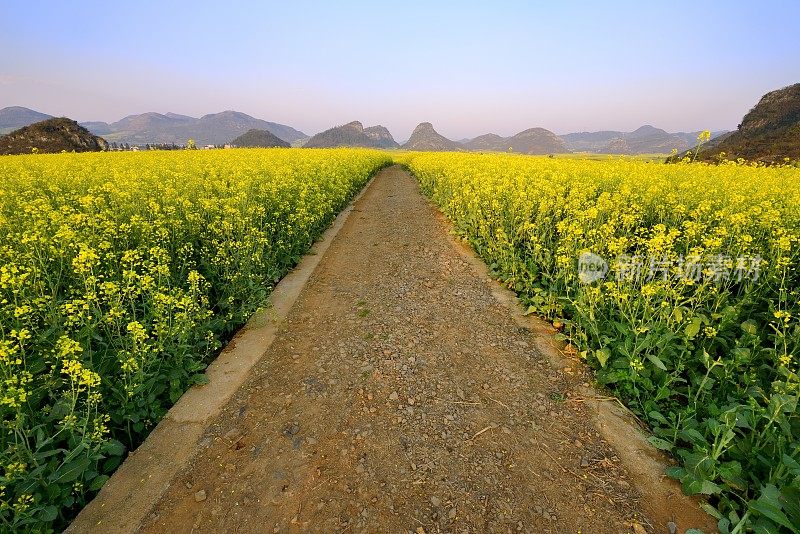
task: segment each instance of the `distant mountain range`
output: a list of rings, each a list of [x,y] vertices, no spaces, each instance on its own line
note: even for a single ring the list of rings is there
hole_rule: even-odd
[[[471,139],[463,139],[457,142],[448,139],[436,132],[430,122],[418,125],[408,142],[403,145],[404,150],[455,150],[509,152],[525,154],[553,154],[575,152],[583,152],[613,154],[668,154],[674,149],[680,152],[696,145],[699,132],[691,132],[669,133],[661,129],[646,125],[632,132],[608,131],[573,133],[559,136],[543,128],[530,128],[508,138],[492,133],[485,134]],[[727,132],[714,132],[711,137],[721,136]]]
[[[476,151],[509,152],[524,154],[552,154],[574,152],[590,152],[620,154],[670,153],[673,149],[684,150],[696,144],[698,132],[670,134],[663,130],[650,126],[644,126],[632,132],[609,131],[576,133],[559,136],[543,128],[530,128],[508,138],[492,133],[482,135],[472,139],[451,140],[437,132],[431,123],[423,122],[417,126],[409,139],[400,147],[406,150],[421,151]],[[398,146],[387,129],[381,126],[364,128],[360,122],[356,121],[331,128],[312,137],[303,146],[312,148],[344,146],[353,146],[383,148],[394,148]]]
[[[458,142],[450,140],[437,132],[430,123],[425,122],[418,125],[407,142],[401,147],[407,150],[424,151],[476,151],[509,152],[524,154],[546,154],[567,152],[564,141],[550,131],[542,128],[531,128],[510,137],[504,137],[491,133],[479,136],[473,139],[465,139]]]
[[[354,121],[347,124],[331,128],[315,135],[301,146],[309,148],[325,148],[346,146],[357,147],[384,148],[395,148],[399,146],[385,127],[379,125],[366,128],[358,121]]]
[[[530,128],[510,137],[504,137],[494,134],[486,134],[475,138],[464,144],[465,149],[476,151],[505,151],[524,154],[549,154],[569,152],[563,139],[548,130],[541,128]]]
[[[564,141],[568,150],[574,152],[586,152],[612,154],[660,154],[669,153],[673,150],[684,151],[696,145],[699,132],[691,132],[669,133],[661,129],[649,125],[645,125],[632,132],[607,131],[572,133],[560,136]],[[712,138],[727,132],[723,131],[713,133]]]
[[[357,121],[329,129],[310,138],[304,133],[286,125],[265,121],[237,111],[226,111],[197,118],[173,113],[163,114],[152,112],[129,116],[113,123],[97,122],[80,123],[92,133],[112,142],[142,145],[163,143],[183,145],[190,139],[194,139],[197,145],[230,143],[234,139],[254,129],[268,132],[293,146],[321,147],[354,146],[381,148],[395,148],[399,146],[388,130],[382,126],[365,127]],[[513,152],[531,154],[582,152],[622,154],[669,153],[674,149],[682,152],[696,145],[698,132],[670,133],[646,124],[633,132],[607,131],[572,133],[558,136],[543,128],[531,128],[510,137],[488,134],[469,139],[453,141],[439,134],[429,122],[419,124],[403,148],[411,150],[457,150]],[[46,114],[21,107],[0,108],[0,135],[51,117]],[[727,132],[713,132],[715,138]]]
[[[308,138],[306,134],[286,125],[261,120],[240,112],[232,111],[225,111],[220,113],[210,114],[198,118],[172,113],[161,114],[153,112],[128,116],[114,123],[96,122],[80,123],[95,135],[103,136],[109,142],[136,144],[146,144],[173,143],[181,145],[186,144],[188,139],[194,139],[197,145],[229,143],[235,138],[253,129],[265,130],[291,144],[296,144]],[[0,108],[0,133],[7,133],[12,130],[50,118],[51,116],[22,107]]]
[[[305,139],[307,135],[289,126],[257,119],[241,112],[225,111],[220,113],[210,114],[197,118],[172,113],[162,114],[150,112],[139,115],[131,115],[111,124],[99,123],[87,123],[86,127],[98,135],[104,135],[108,141],[133,144],[156,143],[168,143],[185,144],[188,139],[194,139],[197,145],[216,144],[225,144],[252,129],[265,130],[290,144]]]

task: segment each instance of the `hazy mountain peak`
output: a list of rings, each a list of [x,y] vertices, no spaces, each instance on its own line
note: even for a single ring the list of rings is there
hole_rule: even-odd
[[[513,136],[507,140],[508,148],[514,152],[528,154],[548,154],[569,152],[564,141],[549,130],[539,127],[527,129]]]
[[[181,120],[188,121],[196,121],[197,119],[193,117],[174,113],[170,112],[166,112],[165,116],[171,119]]]
[[[363,133],[375,142],[375,146],[385,148],[395,148],[399,146],[387,128],[381,125],[376,125],[364,129]]]
[[[665,130],[655,127],[651,125],[643,125],[635,130],[629,134],[630,136],[645,135],[659,135],[663,134],[670,135]]]
[[[359,131],[363,131],[364,129],[363,124],[359,121],[355,120],[357,121],[352,121],[344,125],[343,127],[347,128],[351,128],[356,130]]]
[[[476,137],[463,143],[468,150],[485,151],[503,151],[508,147],[504,147],[506,138],[494,133],[488,133]]]
[[[432,124],[428,122],[423,122],[416,127],[408,141],[402,146],[408,150],[431,151],[455,151],[463,148],[457,143],[448,139],[435,131]]]
[[[231,110],[225,110],[225,111],[203,115],[199,120],[202,121],[217,120],[221,119],[224,120],[228,120],[245,121],[258,120],[253,117],[244,113]]]
[[[19,106],[12,106],[0,109],[0,134],[30,125],[31,124],[52,118],[52,116],[27,108]]]
[[[552,134],[550,131],[540,127],[534,127],[536,128],[531,128],[521,131],[513,137],[522,137],[543,135]]]
[[[316,134],[302,146],[312,148],[322,148],[346,146],[380,148],[396,148],[398,145],[387,129],[382,126],[375,126],[364,128],[362,123],[356,120],[341,126],[337,126]]]
[[[247,132],[234,139],[231,144],[238,147],[247,147],[251,148],[258,147],[262,148],[273,147],[281,147],[288,148],[290,144],[266,130],[251,129]]]
[[[379,132],[387,134],[390,134],[389,130],[385,127],[382,125],[377,125],[369,127],[368,127],[364,129],[364,131]]]

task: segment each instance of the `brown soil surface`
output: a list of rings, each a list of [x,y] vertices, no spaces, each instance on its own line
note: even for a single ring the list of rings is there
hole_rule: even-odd
[[[609,533],[643,531],[667,532],[666,524],[645,514],[647,500],[611,445],[603,439],[582,402],[570,402],[588,380],[581,370],[554,369],[537,344],[538,333],[520,326],[493,293],[493,282],[468,263],[448,235],[448,226],[419,192],[416,180],[397,166],[382,171],[361,199],[317,267],[270,348],[206,434],[192,462],[172,483],[141,529],[147,532],[553,532]],[[686,505],[653,502],[657,507]]]

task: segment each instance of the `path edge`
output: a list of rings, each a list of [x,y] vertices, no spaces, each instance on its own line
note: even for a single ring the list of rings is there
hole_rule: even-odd
[[[199,449],[200,442],[206,429],[248,377],[250,371],[266,354],[276,337],[278,330],[332,243],[346,223],[359,201],[373,184],[377,176],[391,166],[385,166],[376,171],[291,271],[280,280],[268,297],[264,307],[255,312],[206,370],[207,384],[190,388],[177,401],[139,447],[132,451],[99,492],[81,511],[64,532],[72,534],[91,532],[133,533],[137,532],[176,476],[186,467]]]

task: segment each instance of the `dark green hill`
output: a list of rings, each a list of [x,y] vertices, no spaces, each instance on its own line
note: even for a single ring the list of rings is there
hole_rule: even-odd
[[[382,126],[374,126],[365,129],[360,121],[354,121],[347,124],[331,128],[315,135],[302,146],[309,148],[356,147],[385,148],[394,148],[398,146],[387,129]]]
[[[33,152],[45,153],[101,151],[107,149],[107,144],[104,139],[93,135],[85,128],[81,126],[76,122],[67,118],[51,118],[16,130],[0,138],[0,154],[29,154]]]
[[[256,129],[251,129],[233,140],[231,144],[237,147],[251,147],[249,148],[260,147],[264,148],[273,147],[278,147],[289,148],[290,144],[268,131]]]
[[[714,139],[701,149],[697,159],[707,161],[718,161],[724,152],[724,159],[733,160],[740,158],[750,161],[762,161],[768,163],[781,163],[787,158],[794,160],[800,159],[800,83],[765,94],[760,100],[744,117],[737,130],[721,138]]]

